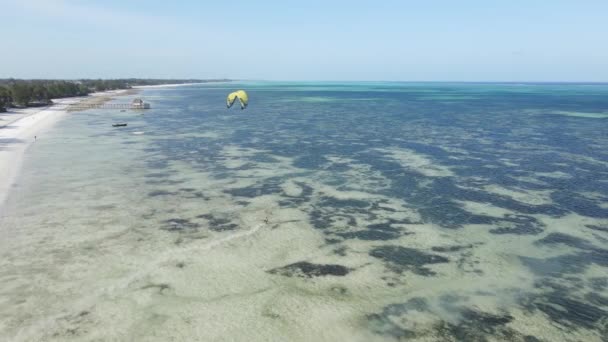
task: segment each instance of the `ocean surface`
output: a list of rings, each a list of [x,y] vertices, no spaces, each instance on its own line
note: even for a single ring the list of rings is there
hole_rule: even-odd
[[[146,111],[91,110],[73,113],[37,140],[28,151],[20,179],[0,216],[0,341],[396,341],[607,341],[608,332],[608,85],[546,84],[359,83],[280,83],[246,82],[145,89],[138,95],[118,97],[113,102],[122,104],[140,96],[153,107]],[[225,96],[235,89],[247,89],[251,101],[247,110],[226,109]],[[112,128],[113,122],[128,122],[127,128]]]

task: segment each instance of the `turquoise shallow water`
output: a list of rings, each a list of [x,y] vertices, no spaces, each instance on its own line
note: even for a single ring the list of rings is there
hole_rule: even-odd
[[[568,340],[602,341],[608,331],[608,86],[568,84],[346,83],[303,83],[251,82],[148,89],[139,94],[154,107],[146,112],[86,111],[72,114],[28,150],[24,171],[1,217],[0,268],[0,337],[11,340],[303,340],[484,340],[545,341]],[[225,94],[241,87],[249,91],[250,105],[245,111],[225,108]],[[116,121],[129,123],[123,130],[110,127]],[[133,97],[120,97],[115,102],[127,102]]]

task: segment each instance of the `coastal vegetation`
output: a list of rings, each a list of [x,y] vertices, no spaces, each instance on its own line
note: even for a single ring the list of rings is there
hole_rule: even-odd
[[[123,89],[128,89],[134,86],[149,85],[175,84],[192,83],[217,82],[230,81],[226,79],[203,80],[197,79],[142,79],[131,78],[127,79],[107,79],[109,80],[95,79],[65,80],[46,80],[42,79],[34,80],[4,79],[0,79],[0,113],[10,107],[44,106],[52,103],[52,99],[77,96],[85,96],[92,92],[101,91]]]

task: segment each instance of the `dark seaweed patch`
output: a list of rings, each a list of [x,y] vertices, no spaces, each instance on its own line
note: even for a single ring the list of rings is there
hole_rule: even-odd
[[[565,326],[573,328],[584,327],[590,329],[597,329],[596,323],[600,322],[603,318],[608,317],[608,312],[597,307],[583,302],[573,298],[566,292],[561,291],[557,291],[533,296],[523,303],[524,307],[528,308],[530,311],[539,310],[551,318],[550,319]]]
[[[520,257],[521,262],[538,275],[559,277],[565,274],[572,274],[583,273],[592,264],[596,264],[601,266],[608,267],[608,251],[604,250],[592,250],[594,251],[581,252],[573,254],[562,255],[554,257],[543,259],[527,257]]]
[[[400,237],[400,235],[398,232],[375,230],[361,230],[363,231],[350,232],[346,233],[336,234],[346,239],[350,239],[354,238],[364,240],[383,241],[396,239]]]
[[[497,228],[490,229],[490,233],[495,234],[506,234],[529,235],[536,235],[542,233],[544,225],[535,218],[533,217],[522,215],[511,215],[509,214],[504,217],[496,220]]]
[[[546,245],[563,244],[570,247],[581,249],[594,249],[593,245],[592,245],[587,241],[583,239],[569,235],[561,233],[552,233],[541,239],[534,242],[535,245]]]
[[[521,306],[532,312],[539,311],[545,314],[553,321],[567,327],[576,329],[581,327],[608,333],[608,329],[602,325],[604,318],[608,316],[608,311],[601,308],[608,305],[608,298],[590,290],[583,296],[580,290],[585,289],[587,284],[593,291],[603,291],[608,282],[605,278],[591,278],[588,283],[583,278],[572,275],[578,273],[583,273],[589,265],[594,263],[604,267],[608,266],[608,259],[603,250],[596,249],[591,251],[545,259],[521,258],[524,264],[543,277],[534,283],[539,292],[531,293],[521,299]],[[585,241],[577,238],[573,239],[569,236],[564,234],[554,234],[543,242],[548,244],[559,243],[575,246],[586,245]]]
[[[257,153],[249,159],[253,160],[252,161],[260,163],[276,163],[277,161],[277,159],[265,153]]]
[[[232,223],[231,219],[225,218],[217,217],[212,214],[204,214],[202,215],[198,215],[197,218],[203,218],[209,221],[209,229],[215,231],[227,231],[234,230],[239,228],[239,224]]]
[[[196,199],[202,199],[206,201],[210,200],[211,198],[205,195],[203,192],[199,191],[182,191],[186,193],[183,195],[181,195],[185,198]]]
[[[353,208],[366,208],[371,205],[366,201],[353,199],[339,199],[332,197],[322,197],[320,200],[319,205],[323,207],[346,208],[346,207]]]
[[[602,218],[608,218],[608,209],[601,208],[595,201],[585,198],[575,192],[569,191],[555,191],[551,196],[554,201],[561,206],[579,214],[584,216]]]
[[[338,213],[325,213],[324,211],[317,209],[313,209],[309,214],[310,220],[313,226],[317,229],[324,230],[328,228],[332,228],[334,221],[343,218],[347,219],[347,224],[351,226],[356,226],[356,219],[352,216],[346,214]]]
[[[594,238],[598,241],[603,243],[608,244],[608,238],[604,238],[604,237],[597,234],[592,234]]]
[[[404,303],[390,304],[383,309],[381,313],[369,314],[367,317],[368,321],[374,332],[378,334],[391,336],[398,339],[402,339],[413,338],[417,336],[416,332],[402,327],[395,323],[394,317],[407,316],[407,314],[413,311],[420,312],[428,311],[428,304],[424,298],[414,298]]]
[[[597,291],[603,291],[607,289],[608,289],[608,277],[597,277],[589,279],[589,280],[591,288]]]
[[[348,239],[356,239],[374,241],[383,241],[396,239],[404,235],[413,234],[399,226],[405,224],[417,224],[421,222],[415,222],[406,218],[397,220],[389,218],[380,223],[369,224],[363,229],[360,223],[380,220],[380,213],[385,210],[379,205],[386,200],[372,200],[338,199],[333,197],[325,196],[317,204],[313,205],[309,213],[310,223],[317,229],[321,230],[326,234],[330,235],[329,239],[333,241],[337,238]]]
[[[168,177],[172,175],[172,172],[157,172],[153,173],[149,173],[144,176],[147,178],[164,178]]]
[[[369,253],[372,257],[381,259],[389,265],[391,269],[399,273],[408,270],[420,275],[427,276],[435,275],[435,272],[423,266],[425,265],[432,264],[445,263],[450,262],[448,258],[439,255],[429,254],[416,249],[397,246],[380,246],[372,249]]]
[[[158,179],[154,180],[148,180],[144,183],[151,185],[171,185],[169,186],[178,185],[184,183],[184,181],[182,180],[177,180],[161,179]]]
[[[95,210],[99,210],[103,211],[107,210],[111,210],[117,207],[114,205],[108,204],[110,205],[104,205],[94,206],[90,207]]]
[[[303,261],[287,265],[282,267],[269,270],[268,273],[291,277],[298,276],[296,277],[310,278],[329,275],[336,276],[344,276],[352,270],[342,265],[332,264],[315,264]]]
[[[297,204],[290,200],[279,200],[278,203],[279,206],[283,208],[294,208],[298,205]]]
[[[375,231],[395,232],[399,232],[399,229],[392,226],[390,222],[386,222],[388,223],[383,223],[371,224],[367,226],[367,229]]]
[[[347,239],[354,238],[365,240],[390,240],[398,238],[402,235],[413,234],[406,232],[401,232],[400,229],[393,226],[388,222],[386,223],[381,223],[368,225],[366,230],[362,230],[354,232],[338,233],[337,235]]]
[[[231,189],[224,190],[224,192],[229,194],[233,196],[240,197],[252,198],[265,195],[275,194],[279,194],[282,192],[282,188],[280,186],[280,179],[266,179],[262,184],[258,184],[247,187]]]
[[[443,337],[447,340],[466,341],[488,341],[489,337],[500,340],[512,340],[518,335],[515,331],[505,326],[514,319],[509,315],[499,315],[471,310],[472,309],[465,309],[461,312],[462,318],[458,323],[454,323],[443,321],[438,325],[437,329],[438,335]]]
[[[602,307],[600,306],[608,307],[608,297],[600,295],[599,293],[593,292],[589,292],[585,297],[586,300],[590,303]]]
[[[454,199],[462,201],[470,201],[489,204],[524,214],[545,214],[553,216],[564,215],[566,211],[558,207],[550,205],[529,205],[518,202],[508,197],[492,194],[487,192],[460,187],[449,176],[432,180],[431,188],[424,192],[411,191],[416,195],[413,200],[422,204],[420,212],[424,220],[438,224],[445,228],[460,228],[466,224],[492,224],[502,221],[518,223],[518,217],[502,219],[484,215],[473,214],[465,210],[463,206],[453,201]],[[534,234],[539,231],[540,225],[532,226],[523,226],[523,222],[510,229],[498,229],[494,233]]]
[[[238,171],[248,170],[252,169],[256,167],[256,164],[249,162],[246,163],[238,167],[231,168],[231,170]]]
[[[301,182],[295,182],[295,184],[299,186],[302,190],[302,191],[299,197],[307,199],[311,197],[313,193],[314,189],[306,184]]]
[[[232,223],[230,224],[221,225],[215,226],[210,226],[210,229],[214,231],[226,231],[235,230],[239,228],[239,225],[237,224]]]
[[[318,209],[314,209],[309,213],[310,221],[314,228],[321,230],[331,227],[331,222],[327,216],[322,211]]]
[[[346,256],[348,249],[346,246],[340,246],[336,248],[332,251],[337,255],[344,256]]]
[[[584,226],[590,229],[603,232],[608,233],[608,227],[606,227],[595,225],[586,225]]]
[[[194,230],[200,228],[200,224],[191,221],[187,219],[175,218],[164,221],[165,225],[162,229],[169,231],[175,232],[179,231]]]
[[[456,252],[464,249],[468,249],[473,248],[473,245],[471,244],[467,245],[457,246],[435,246],[430,249],[436,252]]]
[[[424,298],[414,298],[404,303],[390,304],[383,309],[381,313],[367,315],[370,326],[375,333],[392,337],[400,340],[423,338],[441,341],[486,341],[493,339],[515,341],[534,341],[535,337],[522,335],[506,325],[513,321],[513,317],[507,314],[496,314],[478,311],[460,306],[455,306],[450,309],[460,316],[459,322],[449,322],[442,320],[434,314]],[[436,323],[430,324],[427,329],[420,329],[412,330],[404,327],[399,323],[407,321],[409,316],[415,313],[425,313],[437,319]]]
[[[528,225],[516,225],[513,227],[504,227],[492,229],[491,228],[490,233],[500,235],[506,234],[525,235],[536,235],[542,233],[543,229],[536,227]]]
[[[428,207],[424,207],[419,209],[421,215],[423,220],[437,224],[445,228],[454,229],[460,228],[465,224],[469,224],[473,219],[475,222],[489,224],[493,222],[492,218],[485,216],[472,214],[464,209],[459,205],[447,200],[432,200]]]
[[[307,169],[317,169],[319,168],[328,161],[323,157],[323,152],[319,151],[318,154],[307,155],[299,157],[295,160],[294,160],[293,164],[295,167]]]
[[[172,192],[161,190],[157,190],[148,193],[148,196],[153,197],[162,196],[175,195],[178,193]]]

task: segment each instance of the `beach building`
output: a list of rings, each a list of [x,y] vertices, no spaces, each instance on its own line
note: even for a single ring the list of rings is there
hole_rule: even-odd
[[[133,100],[131,104],[131,108],[136,109],[146,109],[150,108],[150,106],[149,104],[144,102],[142,99],[137,98]]]

